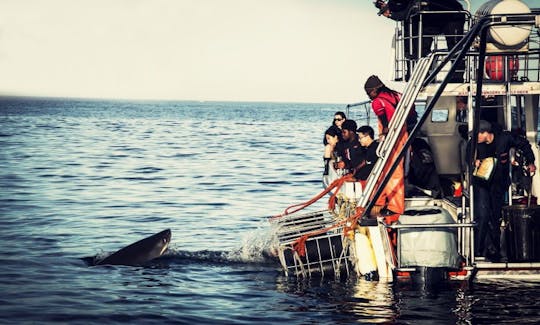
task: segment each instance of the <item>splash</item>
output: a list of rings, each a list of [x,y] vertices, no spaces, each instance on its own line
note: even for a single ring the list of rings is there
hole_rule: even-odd
[[[229,252],[229,258],[233,261],[248,263],[267,263],[277,260],[277,249],[279,244],[277,236],[277,226],[269,223],[265,222],[264,226],[261,226],[253,231],[248,233],[243,237],[241,246],[237,249]]]
[[[243,237],[239,247],[226,251],[215,251],[209,250],[189,251],[173,248],[169,248],[169,250],[164,256],[165,259],[186,262],[215,263],[224,264],[277,264],[277,252],[278,242],[276,233],[277,228],[271,225],[265,221],[265,225],[247,233]]]

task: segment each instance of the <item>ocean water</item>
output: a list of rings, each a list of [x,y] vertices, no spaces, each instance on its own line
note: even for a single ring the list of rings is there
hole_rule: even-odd
[[[272,231],[267,217],[280,213],[291,204],[305,201],[321,191],[322,135],[336,110],[344,110],[342,105],[318,104],[126,101],[0,98],[0,324],[35,324],[59,323],[72,324],[149,323],[170,324],[390,324],[453,324],[540,323],[540,303],[537,298],[540,282],[501,280],[471,284],[455,282],[443,287],[429,289],[404,283],[388,284],[352,278],[338,280],[330,278],[298,279],[284,276],[278,263],[261,253],[270,245]],[[90,267],[81,259],[111,252],[166,228],[173,230],[171,247],[164,257],[147,267],[108,266]],[[323,208],[327,202],[317,202],[313,209]]]

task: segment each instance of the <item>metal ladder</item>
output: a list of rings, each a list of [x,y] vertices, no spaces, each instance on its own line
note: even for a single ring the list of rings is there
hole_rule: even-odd
[[[411,78],[404,89],[403,94],[396,108],[394,115],[390,121],[387,134],[377,149],[377,155],[379,158],[376,162],[368,178],[363,192],[358,201],[358,206],[366,208],[373,195],[377,188],[377,184],[383,172],[392,151],[399,139],[401,132],[405,126],[407,118],[422,87],[427,77],[434,59],[434,55],[432,54],[419,60]]]

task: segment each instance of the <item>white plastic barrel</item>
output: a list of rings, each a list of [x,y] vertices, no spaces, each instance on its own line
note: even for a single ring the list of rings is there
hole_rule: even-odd
[[[488,37],[490,42],[494,43],[497,47],[507,49],[517,49],[522,47],[526,42],[532,30],[532,26],[520,25],[510,26],[512,25],[507,25],[503,26],[492,26],[488,32]],[[476,13],[478,19],[484,16],[491,15],[518,14],[527,14],[532,12],[527,5],[520,0],[490,0],[480,6]]]

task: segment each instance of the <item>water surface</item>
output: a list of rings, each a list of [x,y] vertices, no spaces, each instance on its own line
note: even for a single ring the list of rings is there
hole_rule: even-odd
[[[0,100],[0,310],[2,323],[70,323],[91,324],[132,322],[143,323],[213,324],[347,324],[351,323],[454,324],[539,323],[538,282],[514,281],[483,282],[470,286],[465,283],[455,283],[433,290],[400,283],[392,285],[355,279],[300,279],[284,277],[277,263],[264,258],[261,253],[271,239],[267,217],[280,213],[289,205],[307,200],[321,191],[322,135],[336,110],[344,110],[342,105],[319,104],[121,101],[5,98]],[[149,267],[88,267],[80,258],[109,252],[166,228],[172,229],[172,247],[165,257]],[[323,208],[326,202],[319,202],[313,209]]]

